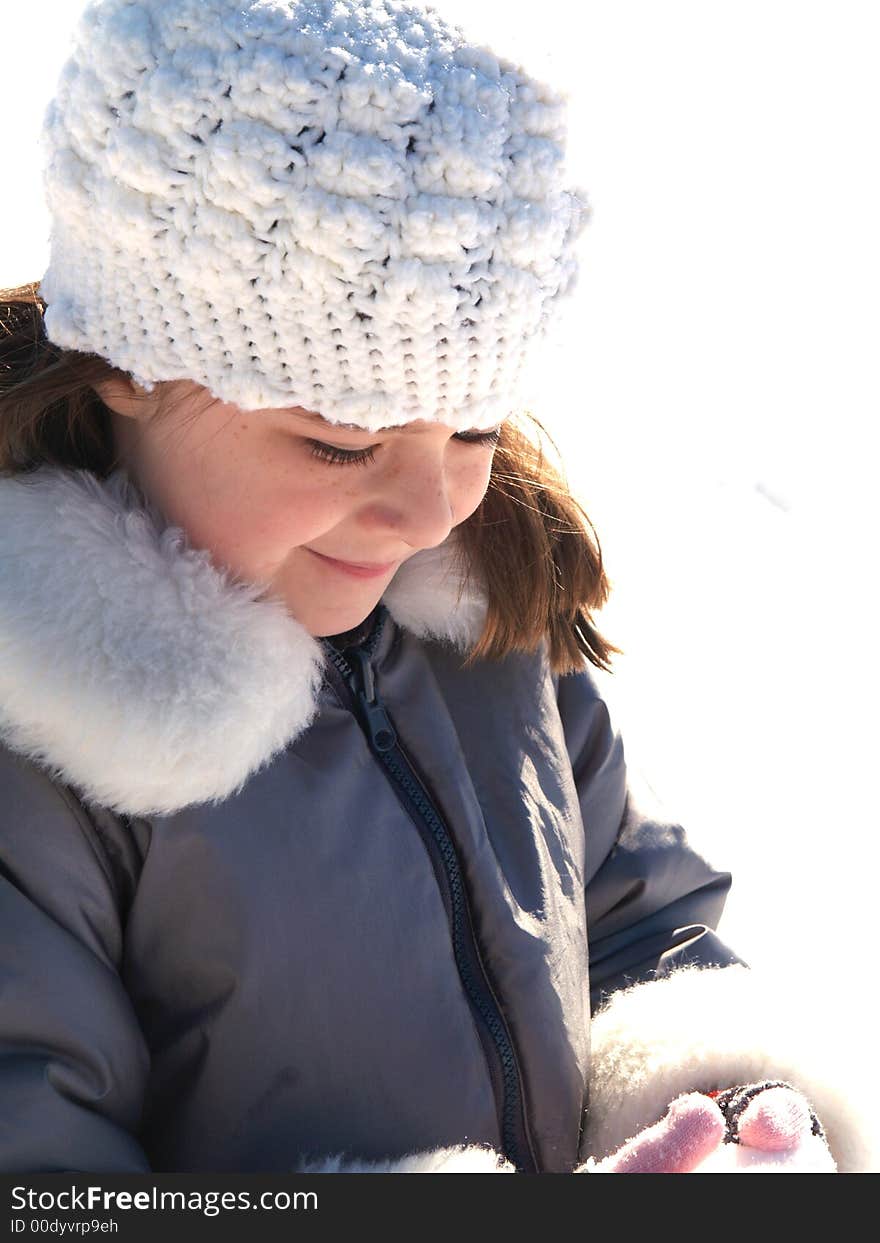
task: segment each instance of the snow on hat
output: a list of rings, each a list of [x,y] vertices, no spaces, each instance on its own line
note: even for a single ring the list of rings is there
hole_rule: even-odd
[[[529,77],[523,68],[472,42],[434,8],[392,0],[90,0],[79,18],[72,49],[43,122],[44,186],[51,218],[50,261],[41,283],[47,337],[58,345],[102,356],[149,391],[158,380],[190,379],[243,410],[297,406],[370,430],[425,418],[465,429],[491,427],[519,406],[528,363],[558,304],[575,286],[578,266],[573,244],[591,215],[586,194],[564,183],[567,95]]]

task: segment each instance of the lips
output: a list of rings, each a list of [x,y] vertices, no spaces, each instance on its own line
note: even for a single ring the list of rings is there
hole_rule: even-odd
[[[338,564],[342,564],[349,567],[369,570],[380,571],[390,568],[395,562],[385,563],[368,563],[356,562],[334,558],[326,558],[334,561]]]
[[[314,550],[306,549],[329,566],[362,577],[371,577],[385,574],[396,567],[399,562],[381,563],[359,563],[343,561],[318,553]]]

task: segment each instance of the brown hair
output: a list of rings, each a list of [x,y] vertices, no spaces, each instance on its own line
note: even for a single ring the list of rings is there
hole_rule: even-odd
[[[484,631],[464,664],[480,659],[499,659],[514,651],[533,652],[546,637],[551,671],[562,675],[582,668],[584,659],[609,672],[611,652],[623,653],[596,630],[590,613],[604,606],[610,593],[598,539],[588,516],[572,495],[562,470],[546,460],[541,436],[555,444],[532,411],[521,415],[539,431],[531,436],[516,415],[506,420],[494,455],[488,491],[478,508],[458,529],[468,574],[475,571],[487,587],[488,609]],[[119,464],[115,456],[110,413],[93,386],[102,381],[127,376],[98,355],[60,348],[46,339],[42,316],[46,306],[37,283],[0,291],[0,475],[24,474],[47,464],[69,469],[87,469],[103,479]]]

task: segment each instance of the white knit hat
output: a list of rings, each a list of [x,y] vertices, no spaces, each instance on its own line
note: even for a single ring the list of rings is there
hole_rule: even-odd
[[[521,67],[472,42],[434,8],[391,0],[90,0],[79,19],[72,50],[44,119],[45,188],[52,224],[49,266],[41,281],[47,337],[55,344],[102,356],[150,391],[156,381],[190,379],[243,410],[296,406],[370,430],[426,418],[462,429],[491,427],[520,406],[535,344],[545,337],[553,309],[577,281],[574,241],[591,215],[585,192],[564,187],[566,94],[529,77]]]

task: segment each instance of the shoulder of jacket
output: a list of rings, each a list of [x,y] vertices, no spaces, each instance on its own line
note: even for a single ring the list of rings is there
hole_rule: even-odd
[[[134,897],[150,838],[149,824],[100,809],[87,809],[70,788],[48,769],[34,763],[0,742],[0,789],[3,798],[0,813],[0,853],[5,861],[9,880],[22,882],[29,892],[34,886],[28,878],[39,877],[48,881],[53,873],[71,877],[93,868],[102,879],[98,887],[108,893],[121,919]]]

